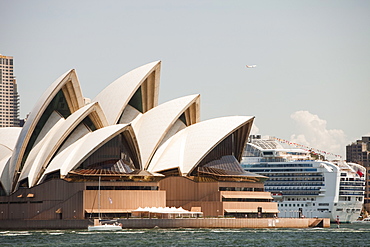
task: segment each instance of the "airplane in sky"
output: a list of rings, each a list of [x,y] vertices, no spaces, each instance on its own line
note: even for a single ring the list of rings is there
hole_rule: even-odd
[[[246,65],[247,68],[255,68],[257,66],[255,65]]]

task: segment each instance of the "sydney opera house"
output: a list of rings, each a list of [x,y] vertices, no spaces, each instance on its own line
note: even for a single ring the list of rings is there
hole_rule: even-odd
[[[264,192],[263,184],[266,177],[244,171],[240,165],[241,156],[250,132],[254,118],[245,116],[233,116],[200,121],[200,95],[191,95],[175,99],[158,105],[161,62],[157,61],[142,66],[127,73],[109,85],[93,99],[84,98],[75,69],[70,70],[52,83],[35,105],[23,128],[9,127],[0,129],[0,220],[19,219],[84,219],[97,216],[98,211],[109,217],[130,217],[133,211],[141,207],[181,207],[190,211],[202,211],[204,216],[265,217],[272,217],[278,212],[277,204],[273,202],[269,192]]]

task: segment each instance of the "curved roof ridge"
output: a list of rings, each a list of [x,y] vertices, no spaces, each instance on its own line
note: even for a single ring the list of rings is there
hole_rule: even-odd
[[[184,174],[190,173],[202,160],[207,154],[223,140],[238,129],[247,124],[251,123],[247,132],[250,132],[254,117],[240,116],[234,116],[232,117],[224,117],[212,119],[200,122],[190,126],[182,130],[168,140],[167,140],[165,144],[158,148],[148,168],[149,172],[158,172],[162,170],[180,167],[181,172]]]
[[[17,140],[22,129],[21,127],[3,127],[5,128],[0,128],[0,145],[2,145],[5,147],[6,147],[12,151],[14,150]],[[2,158],[0,154],[0,156],[0,161]]]
[[[164,103],[148,111],[135,120],[132,124],[137,137],[141,153],[143,167],[146,168],[153,155],[167,133],[184,112],[188,110],[191,105],[195,104],[195,107],[189,115],[194,115],[193,119],[189,119],[189,125],[199,121],[199,104],[200,94],[195,94],[175,99]]]
[[[20,181],[27,178],[33,178],[33,173],[35,173],[37,169],[38,171],[38,167],[40,164],[40,156],[42,156],[43,152],[47,147],[45,145],[49,140],[48,136],[49,136],[65,122],[65,119],[62,117],[58,115],[60,114],[55,113],[54,115],[58,116],[60,117],[56,120],[58,121],[53,122],[53,126],[49,130],[45,136],[39,142],[34,145],[27,158],[24,163],[24,165],[22,171],[20,171],[20,174],[17,181],[16,182],[16,189],[19,185]],[[29,188],[30,186],[30,181],[29,183]]]
[[[97,95],[92,101],[98,101],[106,115],[108,122],[110,125],[118,123],[122,113],[132,97],[138,89],[154,71],[155,75],[153,81],[149,82],[154,84],[149,87],[148,90],[145,90],[148,95],[144,95],[150,98],[150,102],[147,103],[148,107],[147,111],[153,107],[157,106],[158,102],[159,76],[161,61],[156,61],[142,66],[132,70],[120,77],[116,80],[110,84]]]
[[[78,167],[82,162],[99,148],[119,134],[125,132],[123,131],[128,131],[131,137],[132,142],[136,147],[136,151],[137,159],[140,163],[140,154],[138,149],[134,132],[130,124],[116,124],[118,125],[113,125],[102,128],[88,134],[81,138],[65,149],[55,157],[47,168],[39,181],[39,184],[45,178],[47,174],[60,170],[61,177],[68,174],[68,172]]]
[[[41,176],[40,172],[44,171],[52,158],[59,148],[64,142],[68,137],[82,121],[92,113],[96,113],[97,117],[100,122],[98,128],[107,126],[107,122],[103,113],[98,103],[97,102],[86,105],[70,115],[67,119],[63,120],[56,124],[51,128],[43,139],[40,148],[35,150],[37,151],[33,155],[32,152],[36,147],[32,149],[29,159],[26,161],[25,167],[22,172],[18,182],[27,177],[29,178],[29,187],[34,186],[37,182],[38,178]],[[29,169],[25,169],[27,165],[33,166]],[[27,164],[27,161],[31,162]]]
[[[69,109],[73,112],[84,105],[84,102],[79,82],[75,70],[71,69],[65,73],[55,80],[52,84],[43,94],[39,99],[35,106],[32,110],[26,122],[22,129],[16,144],[15,149],[10,162],[9,176],[16,178],[16,174],[22,170],[21,163],[25,161],[25,152],[30,140],[33,133],[42,116],[49,105],[57,94],[61,90],[65,93],[66,100],[68,104]]]

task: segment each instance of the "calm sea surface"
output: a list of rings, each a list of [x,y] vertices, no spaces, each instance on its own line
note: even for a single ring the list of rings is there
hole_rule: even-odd
[[[91,232],[80,230],[64,230],[34,231],[4,231],[0,232],[0,246],[98,246],[144,246],[148,247],[161,246],[271,246],[359,246],[370,246],[370,224],[364,225],[345,224],[341,225],[339,229],[334,225],[330,228],[290,229],[159,229],[123,230],[119,232]]]

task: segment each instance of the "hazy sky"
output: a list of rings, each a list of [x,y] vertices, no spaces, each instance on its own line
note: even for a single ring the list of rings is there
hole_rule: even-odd
[[[53,81],[69,69],[76,68],[84,96],[92,99],[106,86],[125,73],[137,67],[156,60],[162,60],[160,95],[160,103],[179,97],[197,93],[201,94],[201,120],[223,116],[242,115],[256,116],[253,133],[274,136],[331,152],[344,155],[346,145],[370,133],[370,0],[316,0],[202,1],[119,1],[65,0],[61,1],[33,0],[0,0],[0,54],[14,56],[14,72],[17,78],[21,105],[21,118],[31,111],[37,100]],[[256,64],[257,68],[247,69],[246,64]]]

